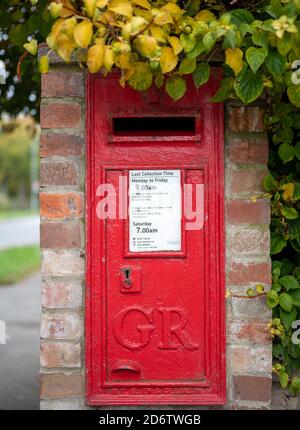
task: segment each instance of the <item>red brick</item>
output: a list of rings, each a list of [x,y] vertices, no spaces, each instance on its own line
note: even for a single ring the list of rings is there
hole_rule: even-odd
[[[43,312],[41,316],[41,338],[46,339],[77,339],[81,337],[83,330],[82,323],[82,319],[80,315],[76,313],[64,312],[56,312],[55,313]]]
[[[230,130],[236,132],[263,132],[265,129],[264,119],[265,111],[262,107],[250,107],[242,106],[238,107],[232,106],[228,106],[228,116],[229,114],[228,125]]]
[[[81,125],[81,105],[76,102],[67,102],[59,102],[42,103],[40,112],[41,118],[40,123],[42,128],[79,128]]]
[[[231,229],[229,233],[228,240],[228,245],[230,250],[232,254],[241,255],[254,255],[258,254],[263,255],[269,255],[270,242],[270,238],[269,231],[261,228],[253,228],[237,227]]]
[[[83,252],[76,252],[72,250],[59,250],[55,251],[51,250],[43,250],[42,255],[42,268],[41,270],[43,275],[52,276],[82,276],[84,273],[85,264]]]
[[[253,321],[236,320],[232,321],[229,321],[228,325],[227,338],[228,342],[232,342],[245,341],[249,343],[260,344],[269,344],[272,340],[269,333],[267,326],[269,320],[263,321]]]
[[[82,245],[82,239],[81,226],[80,222],[76,221],[71,221],[69,222],[45,222],[41,223],[40,230],[40,238],[41,248],[59,248],[63,249],[72,248],[80,248]]]
[[[70,398],[77,398],[85,396],[85,386],[84,375],[81,373],[44,373],[40,375],[40,394],[42,399],[53,398],[51,399]]]
[[[79,185],[80,183],[79,165],[71,161],[52,161],[48,162],[42,162],[40,169],[40,186],[47,186]]]
[[[229,357],[228,357],[231,368],[234,374],[240,374],[256,372],[257,373],[271,373],[272,367],[272,349],[271,344],[269,345],[252,346],[248,345],[247,346],[241,345],[234,345],[229,348]]]
[[[82,286],[80,281],[70,281],[62,279],[57,280],[47,280],[42,283],[42,306],[46,308],[80,308],[82,305]]]
[[[61,219],[73,217],[81,217],[83,214],[83,194],[79,193],[72,192],[66,193],[54,193],[40,192],[40,213],[42,218],[53,219]]]
[[[242,224],[246,223],[251,224],[269,224],[270,220],[270,209],[269,202],[265,199],[258,199],[255,203],[251,201],[241,200],[235,200],[227,201],[226,206],[226,222],[233,224]]]
[[[259,263],[248,263],[232,262],[227,272],[227,281],[228,285],[246,285],[252,283],[261,283],[271,285],[271,262]]]
[[[54,97],[58,98],[67,97],[84,97],[84,87],[83,74],[79,72],[59,70],[53,71],[50,70],[48,74],[42,74],[42,81],[41,85],[42,93],[42,97]]]
[[[249,169],[244,169],[240,170],[230,170],[230,185],[229,187],[230,193],[237,194],[244,194],[251,195],[260,194],[264,192],[262,184],[263,184],[263,180],[267,173],[267,170]]]
[[[242,375],[235,375],[233,379],[235,398],[239,400],[253,400],[258,401],[267,402],[271,400],[271,393],[272,379],[267,377],[254,376]]]
[[[83,149],[83,136],[76,134],[59,133],[43,132],[41,136],[40,143],[40,156],[41,158],[53,156],[66,156],[64,157],[73,156],[81,156]]]
[[[268,138],[245,139],[235,138],[230,140],[229,147],[229,157],[233,162],[238,163],[246,163],[244,164],[258,163],[267,164],[268,160]]]
[[[81,363],[81,347],[80,343],[75,344],[70,342],[54,342],[42,341],[40,350],[41,366],[49,368],[68,367],[73,368],[80,367]]]

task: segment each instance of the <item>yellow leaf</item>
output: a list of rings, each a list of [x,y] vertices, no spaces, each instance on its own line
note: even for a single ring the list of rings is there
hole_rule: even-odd
[[[225,51],[226,60],[226,64],[228,64],[233,70],[236,76],[241,71],[243,66],[243,62],[242,57],[243,59],[243,53],[241,49],[237,48],[227,48]]]
[[[87,48],[91,42],[93,34],[93,24],[89,21],[85,20],[78,24],[77,24],[74,30],[73,36],[76,43],[79,47],[83,48]]]
[[[115,55],[111,47],[112,46],[105,46],[104,49],[103,65],[108,73],[109,72],[110,72],[113,66],[114,62]]]
[[[92,46],[88,49],[87,56],[87,66],[90,73],[97,73],[100,69],[103,63],[104,55],[104,45],[99,43]]]
[[[108,9],[116,13],[117,14],[125,16],[131,18],[132,16],[132,7],[129,1],[127,0],[111,0],[111,1],[108,5]]]
[[[166,10],[167,11],[176,19],[180,18],[183,15],[184,11],[174,3],[168,2],[164,7],[163,5],[162,10]]]
[[[84,9],[86,13],[89,17],[93,17],[96,9],[96,0],[84,0]]]
[[[153,77],[149,64],[145,62],[137,62],[132,65],[133,72],[131,76],[128,80],[128,84],[134,89],[138,91],[145,91],[151,87],[152,83]]]
[[[65,20],[66,19],[60,18],[54,23],[51,29],[50,35],[52,36],[54,41],[55,41],[59,34],[64,24]]]
[[[49,69],[49,60],[47,55],[44,55],[43,57],[42,55],[39,61],[39,72],[42,74],[47,73]]]
[[[136,50],[142,55],[145,57],[150,58],[156,55],[157,51],[159,47],[158,46],[157,40],[152,36],[141,34],[136,38],[135,43]]]
[[[171,46],[173,49],[175,55],[177,55],[181,52],[183,48],[181,43],[179,39],[180,38],[178,38],[174,36],[170,36],[169,38],[168,36],[168,41]]]
[[[107,5],[109,1],[110,0],[97,0],[96,5],[97,7],[101,9],[107,6]]]
[[[173,70],[176,66],[178,61],[178,57],[174,54],[173,49],[169,47],[164,47],[163,49],[162,47],[162,52],[160,58],[160,65],[162,73],[167,73]]]
[[[71,60],[71,56],[76,47],[76,45],[72,39],[65,34],[60,34],[56,41],[56,49],[59,56],[66,62],[70,62]]]
[[[61,11],[60,10],[60,15],[62,18],[66,18],[71,16],[74,15],[74,8],[72,4],[69,0],[56,0],[55,2],[59,4],[63,4],[63,7]]]
[[[284,192],[283,194],[283,198],[286,202],[287,201],[292,199],[294,194],[295,184],[293,182],[289,182],[291,183],[284,184],[282,188],[283,188]]]
[[[57,19],[61,14],[63,8],[63,4],[61,3],[51,2],[49,7],[48,7],[50,14],[53,19]]]
[[[154,19],[154,23],[157,25],[162,26],[166,24],[173,24],[173,20],[172,16],[169,12],[161,10],[156,15]]]
[[[121,76],[119,80],[120,85],[124,88],[125,86],[126,81],[134,74],[134,70],[132,67],[128,69],[122,69],[121,74]]]
[[[116,56],[115,61],[116,66],[120,68],[121,69],[129,69],[132,67],[131,60],[131,54],[129,53],[123,53]]]
[[[210,22],[216,20],[216,18],[214,14],[208,10],[201,10],[195,17],[196,21]]]
[[[132,3],[141,7],[148,10],[151,8],[150,2],[149,4],[148,0],[132,0]]]
[[[24,44],[23,46],[28,52],[34,56],[37,54],[37,41],[34,39],[33,39],[29,42]]]
[[[65,33],[66,34],[70,37],[72,38],[73,37],[73,33],[76,25],[77,25],[77,21],[75,17],[73,17],[65,20],[61,28],[61,32]]]
[[[164,30],[160,27],[156,25],[151,25],[150,27],[150,31],[152,36],[155,37],[158,42],[166,42],[166,37],[167,35],[165,30]]]

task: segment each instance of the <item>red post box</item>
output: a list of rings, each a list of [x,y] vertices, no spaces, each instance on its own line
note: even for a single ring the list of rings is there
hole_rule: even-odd
[[[88,81],[87,109],[88,139],[87,180],[87,255],[86,334],[87,402],[93,405],[120,405],[165,404],[192,405],[225,403],[226,380],[225,375],[224,249],[223,174],[223,107],[210,101],[217,89],[221,78],[219,69],[213,69],[211,80],[197,91],[190,80],[185,98],[175,103],[162,91],[154,88],[146,93],[139,93],[127,88],[121,88],[116,74],[104,79],[99,76],[89,76]]]

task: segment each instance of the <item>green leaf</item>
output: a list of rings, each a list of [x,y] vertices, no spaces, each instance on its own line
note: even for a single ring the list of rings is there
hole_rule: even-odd
[[[292,380],[290,388],[293,394],[298,394],[300,391],[300,376],[296,376],[292,378]]]
[[[297,108],[300,108],[300,85],[293,85],[289,87],[288,86],[287,92],[289,99]]]
[[[187,53],[187,58],[193,59],[191,58],[196,58],[205,51],[204,45],[203,44],[202,39],[200,40],[198,40],[192,50]]]
[[[271,232],[271,241],[270,254],[273,255],[278,253],[282,251],[285,247],[287,243],[283,236],[280,234],[275,232]]]
[[[300,307],[300,290],[299,288],[296,290],[294,290],[289,293],[292,298],[293,298],[293,302],[295,306]]]
[[[287,143],[282,143],[284,144],[281,144],[278,150],[278,154],[284,163],[286,163],[294,158],[295,154],[295,151],[293,146]]]
[[[263,83],[261,76],[254,74],[251,70],[247,70],[246,73],[242,73],[242,76],[238,76],[234,83],[234,88],[239,98],[246,104],[250,103],[257,99],[262,93],[264,88]]]
[[[279,304],[285,311],[290,312],[292,308],[293,304],[293,298],[288,295],[290,294],[284,293],[283,293],[279,295]]]
[[[200,7],[201,0],[191,0],[188,5],[186,9],[186,15],[190,16],[194,16],[199,10],[199,5]]]
[[[299,283],[295,277],[291,275],[287,275],[282,277],[279,279],[280,282],[286,289],[288,291],[291,289],[298,289],[299,287]]]
[[[193,73],[196,68],[196,58],[191,59],[187,58],[185,58],[180,64],[179,69],[179,73],[182,74],[188,74]]]
[[[22,46],[27,40],[27,37],[28,31],[25,25],[21,24],[16,24],[18,25],[13,26],[10,31],[9,34],[9,38],[12,43],[18,46]]]
[[[193,73],[193,80],[195,85],[197,89],[202,85],[206,83],[209,79],[210,75],[210,68],[208,64],[206,63],[199,63]]]
[[[252,39],[253,43],[263,48],[267,48],[269,43],[268,40],[268,33],[264,31],[260,30],[261,31],[258,31],[252,35]]]
[[[273,51],[268,54],[268,55],[265,62],[267,69],[278,81],[279,77],[281,78],[285,71],[286,59],[277,52]]]
[[[250,12],[245,9],[236,9],[230,12],[230,22],[238,26],[244,23],[249,24],[250,24],[254,21],[254,17]]]
[[[298,218],[299,215],[296,209],[291,207],[284,207],[281,211],[282,215],[286,218],[290,220],[294,220],[294,219]]]
[[[134,72],[132,76],[128,79],[128,84],[134,89],[138,91],[144,91],[148,90],[151,86],[152,85],[153,77],[151,69],[149,64],[145,62],[137,62],[133,64]]]
[[[186,80],[182,77],[178,75],[172,75],[167,79],[166,84],[166,90],[168,94],[174,101],[178,100],[183,97],[186,91]]]
[[[222,102],[227,99],[230,95],[233,89],[234,79],[232,78],[224,78],[221,83],[221,85],[217,92],[211,99],[212,102]]]
[[[277,305],[279,301],[277,292],[271,290],[267,292],[267,306],[272,309],[273,308]]]
[[[291,327],[293,322],[297,317],[297,313],[294,307],[293,307],[291,311],[292,312],[287,312],[281,308],[280,309],[280,318],[282,321],[284,326],[288,331]]]
[[[276,180],[274,178],[269,172],[264,178],[263,183],[264,190],[268,192],[271,192],[278,189],[278,184]]]
[[[279,381],[282,388],[286,388],[288,384],[289,379],[289,375],[285,372],[280,372],[279,375]]]
[[[255,74],[265,60],[268,54],[268,50],[265,48],[259,48],[251,47],[247,49],[246,54],[246,60],[253,71]]]
[[[298,141],[294,147],[295,154],[298,160],[300,160],[300,140],[299,143]]]
[[[300,200],[300,184],[299,182],[295,182],[295,186],[294,191],[293,200]]]
[[[185,52],[187,53],[189,52],[195,47],[196,41],[195,37],[191,34],[187,34],[181,33],[180,38],[181,43]]]

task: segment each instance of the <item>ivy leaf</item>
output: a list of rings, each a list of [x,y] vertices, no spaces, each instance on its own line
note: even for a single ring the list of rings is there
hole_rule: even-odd
[[[185,52],[187,53],[189,52],[195,47],[196,41],[195,37],[191,34],[187,34],[181,33],[180,37],[180,41],[182,45]]]
[[[279,375],[279,381],[282,388],[286,388],[288,384],[289,379],[289,375],[285,372],[280,372]]]
[[[152,83],[153,77],[149,64],[144,62],[137,62],[133,64],[133,73],[128,80],[128,84],[134,89],[138,91],[145,91],[149,89],[151,87]]]
[[[286,289],[288,291],[291,289],[298,289],[299,287],[299,283],[295,277],[291,275],[287,275],[282,277],[279,279],[280,282]]]
[[[293,298],[293,302],[295,306],[300,307],[300,289],[298,289],[293,291],[292,291],[289,293],[292,298]]]
[[[293,394],[298,394],[300,391],[300,376],[296,376],[292,378],[292,380],[290,388]]]
[[[281,144],[278,150],[278,154],[284,163],[284,164],[293,159],[295,155],[295,151],[293,146],[287,143],[282,143],[284,144]]]
[[[290,220],[288,222],[288,231],[291,239],[297,239],[298,242],[300,238],[300,217],[296,217],[298,218]]]
[[[187,58],[185,58],[180,64],[179,69],[179,73],[182,74],[188,74],[193,73],[196,68],[196,58],[191,59]]]
[[[243,67],[243,52],[241,49],[237,48],[227,48],[225,51],[226,60],[226,64],[229,65],[236,75],[238,75],[242,69]]]
[[[250,12],[245,9],[236,9],[230,12],[230,22],[238,26],[244,23],[250,24],[254,21],[254,17]]]
[[[167,79],[166,84],[166,90],[168,94],[174,101],[178,100],[183,97],[186,91],[186,82],[184,78],[178,75],[172,75]]]
[[[288,295],[290,294],[284,293],[283,293],[279,295],[279,304],[286,312],[290,312],[292,310],[293,302],[293,298]]]
[[[289,183],[284,184],[282,188],[283,188],[283,192],[284,191],[282,196],[285,201],[288,201],[292,199],[294,194],[295,184],[293,182],[289,182]]]
[[[282,77],[283,74],[285,70],[286,60],[286,59],[277,52],[271,51],[268,55],[265,62],[266,66],[268,70],[273,76],[277,80]]]
[[[161,54],[160,59],[160,65],[162,73],[167,73],[173,70],[176,66],[178,61],[178,57],[174,54],[173,49],[169,47],[164,47]]]
[[[273,309],[276,305],[277,307],[278,301],[279,303],[278,295],[276,291],[271,290],[267,292],[267,306],[271,309]]]
[[[265,31],[259,30],[261,31],[258,31],[252,35],[252,39],[253,43],[263,48],[268,48],[269,41],[268,40],[268,33]]]
[[[212,102],[222,102],[227,99],[230,95],[233,89],[234,79],[232,78],[224,78],[221,83],[221,85],[217,92],[211,99]]]
[[[296,209],[292,207],[284,207],[281,211],[282,214],[286,219],[293,220],[297,218],[298,218],[299,215]]]
[[[264,88],[262,78],[260,75],[255,75],[251,70],[247,70],[241,77],[237,78],[234,84],[234,88],[239,98],[246,104],[250,103],[257,99],[262,93]]]
[[[274,177],[270,174],[272,173],[268,173],[264,178],[263,183],[264,190],[267,192],[271,192],[278,189],[278,184]]]
[[[289,99],[297,108],[300,108],[300,85],[290,85],[292,86],[288,87],[287,92]]]
[[[253,71],[255,74],[265,60],[268,54],[268,50],[265,48],[259,48],[251,47],[247,49],[246,54],[246,60]]]
[[[297,312],[294,306],[290,312],[287,312],[281,308],[280,309],[280,318],[282,321],[284,326],[288,331],[291,327],[293,322],[297,317]]]
[[[210,75],[210,68],[208,64],[206,63],[199,63],[193,73],[193,80],[195,85],[197,89],[202,85],[206,83],[209,79]]]
[[[287,244],[287,242],[281,234],[275,232],[271,232],[271,241],[270,254],[272,255],[276,254],[280,252],[284,249]]]

